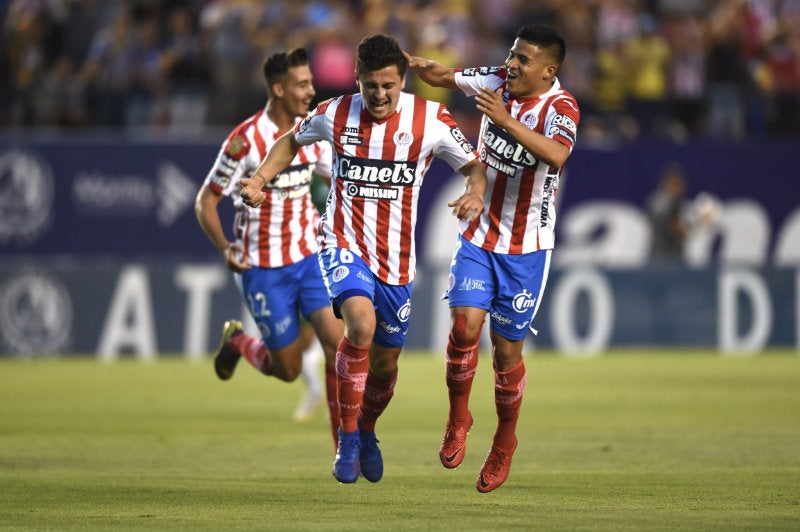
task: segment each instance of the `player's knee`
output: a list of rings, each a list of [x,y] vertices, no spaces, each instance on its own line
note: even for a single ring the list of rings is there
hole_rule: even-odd
[[[478,342],[482,326],[482,322],[475,324],[470,324],[466,314],[461,313],[457,313],[453,316],[451,328],[451,340],[457,347],[468,347],[473,345]]]

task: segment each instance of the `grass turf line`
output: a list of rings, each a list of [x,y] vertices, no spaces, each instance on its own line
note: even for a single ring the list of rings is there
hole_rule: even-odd
[[[495,422],[490,361],[483,352],[470,405],[475,419],[464,463],[454,471],[445,470],[437,459],[447,408],[442,359],[424,354],[403,354],[395,398],[376,428],[385,460],[385,478],[375,485],[361,479],[354,485],[339,485],[330,473],[333,449],[323,411],[308,425],[293,424],[291,415],[304,390],[300,384],[286,384],[259,375],[244,363],[230,382],[217,381],[209,359],[200,364],[169,356],[150,364],[126,359],[107,365],[88,358],[0,360],[0,530],[172,530],[176,529],[237,530],[624,530],[797,530],[800,525],[800,357],[790,352],[738,358],[700,352],[627,352],[582,361],[541,354],[526,359],[528,385],[518,428],[519,445],[508,482],[493,494],[478,494],[473,484],[490,444]]]

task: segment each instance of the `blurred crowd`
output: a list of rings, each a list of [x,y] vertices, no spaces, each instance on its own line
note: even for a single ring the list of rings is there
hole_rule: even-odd
[[[276,51],[303,45],[311,54],[318,100],[355,90],[353,61],[356,44],[365,36],[379,31],[396,37],[407,51],[453,66],[501,65],[519,25],[538,22],[555,25],[567,40],[567,58],[558,77],[582,105],[582,141],[601,142],[641,138],[665,138],[680,141],[701,136],[721,139],[782,138],[800,135],[800,0],[366,0],[0,0],[0,129],[46,127],[65,129],[96,127],[192,134],[211,126],[232,126],[264,103],[265,94],[261,71],[262,59]],[[414,90],[446,103],[470,128],[476,124],[474,105],[458,93],[425,88],[409,77]]]

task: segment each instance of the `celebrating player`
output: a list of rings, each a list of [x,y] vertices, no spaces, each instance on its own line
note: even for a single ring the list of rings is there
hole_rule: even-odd
[[[403,92],[407,61],[395,39],[380,34],[363,39],[357,49],[356,76],[360,92],[335,98],[321,104],[291,132],[281,137],[251,178],[242,180],[242,196],[250,205],[259,205],[265,198],[263,185],[270,183],[304,145],[327,139],[333,146],[333,172],[331,190],[321,223],[319,259],[336,314],[344,319],[344,336],[337,351],[336,363],[339,385],[340,428],[338,449],[332,472],[339,482],[354,483],[361,473],[368,481],[377,482],[383,475],[383,462],[374,430],[376,421],[391,400],[397,377],[397,362],[406,338],[415,268],[415,225],[420,187],[435,155],[466,176],[464,195],[448,204],[458,218],[470,222],[482,211],[486,177],[476,153],[443,105]]]
[[[535,317],[546,284],[554,242],[555,202],[561,173],[575,142],[580,110],[574,97],[562,87],[556,75],[565,55],[565,41],[554,29],[539,24],[520,28],[503,67],[450,69],[432,61],[406,55],[411,69],[424,81],[435,86],[458,89],[475,98],[477,109],[483,113],[478,147],[489,178],[487,196],[491,201],[480,218],[460,221],[460,233],[450,270],[448,296],[451,315],[451,328],[446,351],[446,379],[451,407],[440,452],[442,465],[453,469],[463,461],[467,434],[474,421],[467,406],[477,363],[480,335],[487,312],[490,316],[490,329],[495,377],[495,403],[498,421],[490,450],[475,484],[479,492],[490,492],[506,481],[517,444],[516,427],[527,377],[522,354],[525,333]]]
[[[236,127],[229,135],[197,196],[195,211],[201,227],[222,255],[228,268],[232,271],[263,338],[254,338],[244,333],[240,322],[232,319],[225,323],[221,346],[215,358],[215,370],[220,379],[229,380],[241,355],[262,373],[291,383],[302,372],[319,372],[318,366],[303,360],[303,350],[311,339],[303,332],[308,325],[301,325],[300,316],[305,317],[317,334],[325,355],[325,378],[334,446],[338,437],[338,405],[336,401],[336,375],[334,365],[337,346],[343,335],[343,326],[333,313],[316,256],[316,230],[319,214],[312,201],[310,190],[314,170],[329,180],[331,158],[329,144],[322,142],[310,144],[298,152],[285,170],[263,190],[264,200],[260,207],[249,207],[241,201],[239,181],[250,176],[283,133],[289,130],[306,115],[315,92],[306,52],[301,48],[270,56],[264,63],[263,72],[267,83],[268,99],[266,106]],[[235,242],[229,242],[222,228],[218,211],[219,204],[224,196],[230,196],[237,211],[234,226]]]

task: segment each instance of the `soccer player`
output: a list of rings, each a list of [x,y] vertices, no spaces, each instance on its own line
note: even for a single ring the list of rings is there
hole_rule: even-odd
[[[575,98],[562,87],[556,75],[565,55],[565,41],[554,29],[537,24],[519,28],[503,67],[452,69],[422,58],[407,56],[411,70],[430,85],[462,90],[466,95],[475,97],[477,108],[483,113],[478,148],[488,176],[488,207],[478,219],[460,221],[460,234],[451,265],[447,295],[451,314],[451,328],[446,351],[446,377],[450,406],[444,438],[440,448],[440,460],[446,468],[455,468],[463,461],[467,434],[474,422],[467,405],[477,364],[480,335],[485,318],[489,314],[495,384],[495,403],[498,420],[491,447],[475,484],[480,493],[493,491],[506,480],[517,444],[516,427],[526,382],[526,373],[522,353],[525,336],[536,314],[546,284],[554,242],[555,202],[561,173],[576,140],[579,111]]]
[[[283,133],[289,130],[306,115],[315,92],[307,54],[303,48],[274,54],[264,62],[263,69],[268,95],[266,106],[237,126],[228,136],[196,199],[195,211],[202,229],[224,258],[227,267],[231,270],[261,334],[261,339],[244,334],[240,321],[230,320],[224,324],[221,346],[215,358],[215,369],[219,379],[226,380],[231,377],[241,356],[262,373],[289,382],[294,381],[302,371],[310,374],[303,379],[315,378],[312,372],[320,372],[315,363],[303,363],[303,350],[314,345],[313,337],[301,330],[301,315],[314,328],[326,358],[325,379],[332,433],[335,446],[338,438],[338,408],[336,396],[335,352],[343,333],[342,324],[333,313],[316,256],[316,228],[320,215],[311,198],[312,173],[316,171],[328,181],[330,172],[330,144],[322,142],[310,144],[299,151],[285,170],[263,190],[265,200],[260,207],[249,207],[241,201],[239,181],[250,176]],[[235,242],[229,241],[222,228],[218,207],[224,196],[232,198],[236,211],[234,226]],[[296,419],[304,420],[308,413],[297,411]],[[298,409],[313,408],[313,404],[301,404]]]
[[[464,194],[448,204],[459,219],[472,220],[482,211],[486,177],[476,153],[444,106],[403,91],[408,63],[395,39],[379,34],[364,38],[357,47],[356,74],[359,92],[323,102],[291,132],[281,137],[250,179],[242,180],[242,197],[253,206],[264,201],[263,185],[270,183],[304,145],[327,139],[333,146],[333,170],[331,190],[319,232],[319,258],[335,312],[343,319],[345,331],[336,355],[340,416],[339,444],[332,472],[341,483],[353,483],[362,474],[368,481],[377,482],[383,475],[383,461],[375,434],[375,423],[391,400],[397,377],[397,361],[405,341],[411,306],[412,282],[415,275],[415,225],[420,187],[434,156],[439,157],[466,176]]]

